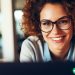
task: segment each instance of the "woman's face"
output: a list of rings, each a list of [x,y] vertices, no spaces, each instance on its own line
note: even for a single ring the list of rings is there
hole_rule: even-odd
[[[52,53],[58,53],[56,54],[61,53],[63,52],[64,53],[69,47],[70,43],[73,33],[73,28],[72,24],[71,27],[69,29],[65,30],[59,29],[54,23],[54,25],[53,29],[49,32],[48,33],[42,32],[43,37],[45,41],[46,41],[48,45],[50,50],[51,50]],[[63,5],[57,4],[52,4],[49,3],[45,4],[40,13],[40,21],[43,20],[49,20],[53,22],[57,21],[58,19],[64,16],[68,16],[63,7],[61,6]]]

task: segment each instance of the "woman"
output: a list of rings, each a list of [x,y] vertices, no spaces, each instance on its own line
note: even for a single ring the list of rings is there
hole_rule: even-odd
[[[75,26],[74,22],[74,18],[75,18],[74,14],[75,8],[74,10],[75,4],[75,2],[71,1],[63,0],[26,0],[25,5],[23,11],[23,19],[22,24],[24,33],[28,36],[27,39],[25,39],[22,45],[21,49],[20,58],[20,62],[42,62],[55,61],[59,60],[68,61],[66,60],[71,61],[75,61],[75,57],[74,40],[74,28],[75,30],[74,24]]]

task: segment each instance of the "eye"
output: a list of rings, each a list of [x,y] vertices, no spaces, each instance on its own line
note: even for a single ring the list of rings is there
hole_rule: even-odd
[[[43,21],[42,20],[41,25],[51,25],[51,22],[49,21]]]
[[[42,25],[49,25],[49,23],[47,22],[42,22]]]
[[[68,19],[64,19],[66,20],[61,20],[57,23],[61,25],[63,24],[67,24],[71,21]]]

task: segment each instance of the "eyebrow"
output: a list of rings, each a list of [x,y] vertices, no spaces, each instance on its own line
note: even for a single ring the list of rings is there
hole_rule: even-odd
[[[50,21],[52,21],[47,19],[42,19],[41,22]]]
[[[57,22],[59,20],[70,17],[71,16],[64,16],[59,18],[55,21],[54,22]],[[39,22],[51,21],[52,22],[54,21],[52,21],[48,19],[43,19]]]

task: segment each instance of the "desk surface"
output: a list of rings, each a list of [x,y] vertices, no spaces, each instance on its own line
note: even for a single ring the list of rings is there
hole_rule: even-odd
[[[74,75],[72,71],[75,66],[74,62],[49,62],[47,63],[0,63],[0,75]]]

